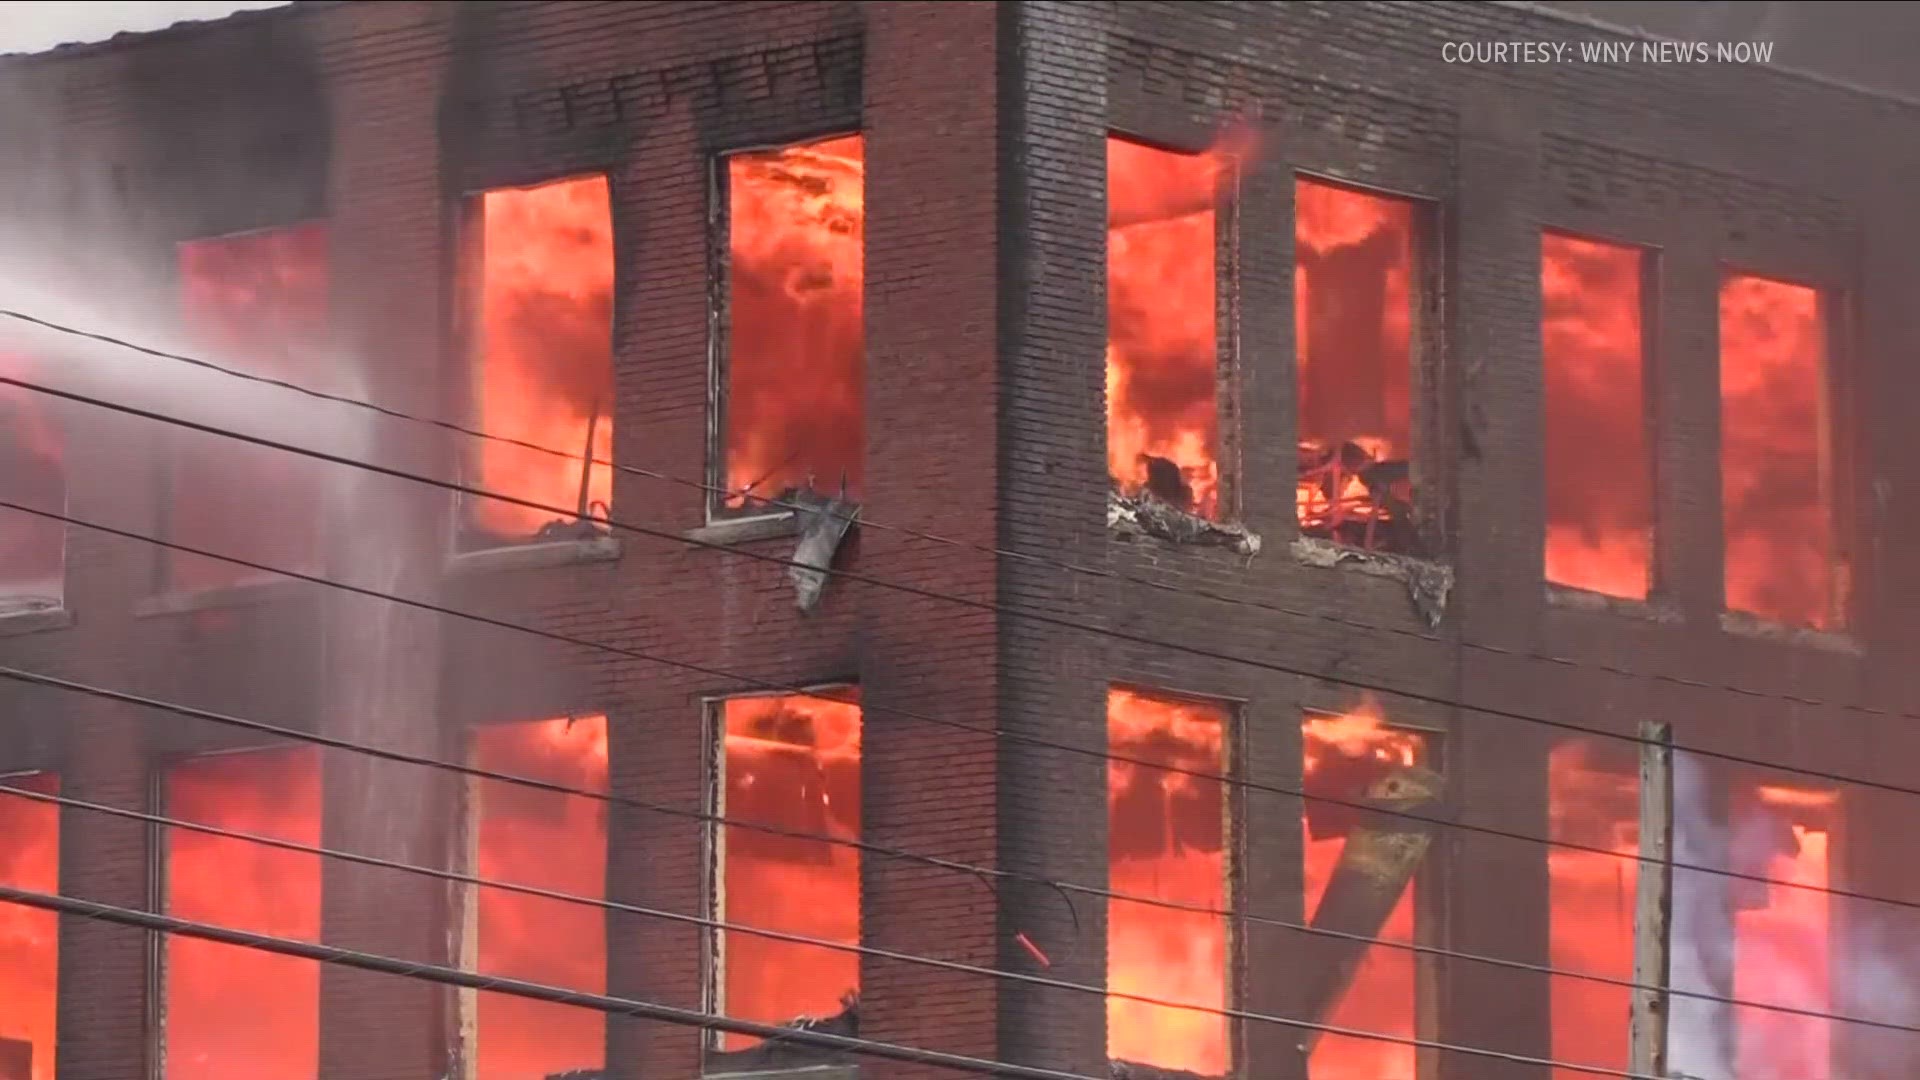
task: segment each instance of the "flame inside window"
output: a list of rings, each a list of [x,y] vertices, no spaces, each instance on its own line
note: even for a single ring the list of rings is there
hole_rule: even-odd
[[[1753,277],[1733,276],[1723,282],[1720,298],[1720,351],[1722,471],[1726,601],[1728,608],[1786,624],[1828,629],[1836,624],[1845,570],[1838,558],[1832,490],[1824,315],[1821,295],[1813,289]]]
[[[482,878],[596,900],[605,899],[607,816],[604,801],[481,779],[473,784],[473,806],[478,816],[476,873]],[[606,992],[606,912],[600,908],[495,889],[478,889],[478,971],[592,994]],[[497,994],[480,994],[477,1003],[477,1080],[513,1080],[602,1067],[606,1016],[598,1011]],[[608,760],[605,716],[499,725],[482,730],[475,739],[474,764],[481,769],[593,792],[606,791]]]
[[[323,384],[328,372],[315,369],[328,332],[328,232],[323,222],[186,242],[178,250],[184,320],[197,347],[228,366],[300,385]],[[318,509],[325,474],[322,463],[299,455],[196,432],[178,432],[180,451],[175,460],[168,497],[169,537],[178,543],[308,573],[321,567],[322,516]],[[176,591],[199,591],[263,578],[260,571],[195,555],[167,551],[167,586]]]
[[[1548,233],[1542,243],[1547,533],[1545,555],[1547,580],[1556,584],[1628,599],[1645,599],[1651,582],[1653,491],[1643,380],[1642,305],[1643,253],[1636,249]]]
[[[864,143],[857,135],[760,152],[735,154],[726,158],[728,239],[727,351],[722,446],[726,510],[749,512],[766,508],[755,499],[783,499],[809,487],[824,494],[838,494],[842,484],[856,498],[862,485],[864,442]]]
[[[1109,691],[1108,721],[1111,752],[1135,760],[1109,762],[1109,880],[1114,892],[1214,911],[1228,908],[1226,846],[1228,805],[1224,783],[1189,774],[1224,774],[1229,710],[1221,704],[1157,697],[1118,688]],[[1228,1073],[1228,1020],[1217,1012],[1227,1006],[1226,917],[1144,902],[1113,899],[1108,904],[1108,986],[1111,990],[1195,1005],[1215,1012],[1179,1009],[1120,998],[1107,1000],[1109,1059],[1215,1076]]]
[[[236,1076],[271,1076],[295,1080],[318,1076],[318,962],[185,937],[165,937],[165,1074],[168,1080],[229,1080]],[[175,828],[166,837],[166,906],[174,916],[246,931],[307,941],[320,939],[321,857]],[[226,754],[192,760],[169,771],[166,784],[166,813],[178,819],[312,846],[320,843],[320,773],[318,751],[302,748]]]
[[[610,517],[612,470],[584,460],[612,461],[613,403],[612,319],[615,266],[608,181],[600,175],[488,192],[481,199],[479,347],[473,370],[476,422],[482,432],[573,455],[566,458],[495,440],[474,441],[475,488],[570,512],[565,514],[476,496],[462,500],[470,526],[480,534],[472,543],[574,538],[599,532],[592,522]]]
[[[1350,712],[1337,715],[1308,713],[1303,723],[1304,789],[1309,795],[1352,801],[1365,796],[1369,785],[1395,768],[1422,764],[1426,741],[1418,733],[1386,727],[1378,705],[1368,698]],[[1352,981],[1322,1021],[1327,1024],[1409,1040],[1416,1035],[1416,956],[1410,951],[1377,944],[1366,947]],[[1327,802],[1309,799],[1305,812],[1305,909],[1313,923],[1320,926],[1325,915],[1319,909],[1338,868],[1347,843],[1357,828],[1391,827],[1394,822]],[[1416,1048],[1405,1043],[1326,1034],[1315,1047],[1308,1063],[1310,1080],[1415,1080]],[[1387,942],[1410,943],[1415,940],[1416,889],[1410,877],[1374,937]]]
[[[1417,554],[1417,530],[1413,519],[1411,379],[1414,359],[1412,328],[1416,280],[1415,203],[1303,179],[1296,184],[1295,290],[1299,457],[1296,496],[1301,533],[1362,548]]]
[[[724,702],[723,799],[720,812],[736,825],[723,826],[719,918],[729,923],[855,945],[860,935],[860,852],[848,845],[748,828],[753,825],[850,841],[859,840],[861,816],[861,715],[856,690],[841,688],[833,701],[807,696],[734,698]],[[733,932],[721,932],[721,1008],[730,1017],[781,1025],[802,1016],[825,1018],[838,1015],[859,986],[859,954]],[[728,1051],[743,1049],[758,1040],[728,1034],[721,1045]]]
[[[0,498],[49,513],[64,513],[66,489],[61,434],[53,412],[54,398],[15,386],[0,386]],[[63,596],[64,525],[59,521],[16,511],[0,511],[0,608],[58,606]],[[0,352],[0,374],[33,381],[35,365],[21,356]]]
[[[54,1080],[58,957],[58,913],[0,903],[0,1003],[0,1080]],[[50,894],[59,893],[59,806],[0,793],[0,884]],[[58,778],[50,773],[5,777],[0,784],[48,794],[58,793]],[[26,1068],[16,1067],[24,1058]]]
[[[1146,491],[1177,508],[1212,519],[1219,515],[1219,455],[1216,237],[1220,186],[1231,165],[1230,150],[1219,149],[1200,154],[1181,153],[1108,138],[1108,339],[1106,363],[1109,472],[1114,485],[1129,495]]]
[[[1595,852],[1566,846],[1547,848],[1550,909],[1550,967],[1571,973],[1625,980],[1633,977],[1634,923],[1638,869],[1638,786],[1631,752],[1616,761],[1599,761],[1600,747],[1586,741],[1566,741],[1554,747],[1549,756],[1549,839],[1558,844],[1601,849]],[[1570,1064],[1625,1071],[1628,1065],[1628,1018],[1633,993],[1628,987],[1564,976],[1551,980],[1552,1058]],[[1554,1080],[1579,1080],[1592,1074],[1566,1068],[1555,1069]]]

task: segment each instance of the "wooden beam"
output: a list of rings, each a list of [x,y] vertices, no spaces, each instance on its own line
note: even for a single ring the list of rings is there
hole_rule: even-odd
[[[1673,762],[1670,725],[1643,721],[1640,769],[1639,854],[1634,922],[1633,982],[1642,988],[1634,990],[1630,1014],[1630,1053],[1628,1071],[1639,1076],[1667,1077],[1668,1024],[1670,1013],[1671,935],[1673,883]]]

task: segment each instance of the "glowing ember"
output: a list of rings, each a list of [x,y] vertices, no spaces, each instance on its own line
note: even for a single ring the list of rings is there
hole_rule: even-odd
[[[1216,234],[1221,188],[1249,147],[1227,143],[1201,154],[1183,154],[1112,138],[1108,139],[1108,343],[1106,357],[1109,471],[1114,484],[1130,495],[1145,489],[1178,508],[1216,519],[1219,513],[1219,462]]]
[[[727,370],[723,446],[727,509],[755,509],[748,495],[774,499],[812,483],[817,490],[837,494],[843,479],[851,495],[860,492],[864,438],[864,143],[857,135],[762,152],[733,155],[727,159],[729,241]]]
[[[860,837],[860,712],[855,691],[843,688],[844,702],[797,696],[738,698],[724,702],[724,815],[734,821],[855,841]],[[719,918],[730,923],[857,945],[860,927],[859,851],[843,844],[790,837],[738,826],[725,826]],[[843,998],[859,988],[859,956],[854,953],[723,931],[723,1011],[730,1017],[781,1024],[803,1015],[825,1017],[841,1012]],[[729,1035],[722,1048],[737,1051],[757,1040]]]
[[[1410,461],[1412,450],[1411,394],[1415,208],[1413,203],[1304,179],[1296,184],[1295,290],[1299,463],[1296,498],[1302,533],[1361,547],[1407,552],[1415,545]]]
[[[495,781],[477,781],[474,790],[478,824],[477,874],[482,878],[594,899],[605,897],[607,819],[605,802]],[[478,968],[480,972],[592,993],[606,992],[606,912],[600,908],[485,888],[478,895]],[[597,1011],[485,993],[477,1001],[477,1080],[515,1080],[601,1066],[604,1057],[605,1015]],[[607,728],[604,716],[493,726],[477,733],[473,758],[477,768],[602,793],[607,783]]]
[[[1225,854],[1227,799],[1222,782],[1113,759],[1109,764],[1109,883],[1115,892],[1220,911],[1228,907]],[[1108,989],[1220,1010],[1226,1006],[1226,921],[1225,916],[1112,899],[1108,907]],[[1214,703],[1153,697],[1122,689],[1111,689],[1108,704],[1109,740],[1113,754],[1168,767],[1219,775],[1226,769],[1224,739],[1229,721],[1228,707]],[[1228,1025],[1224,1016],[1112,998],[1108,1002],[1108,1054],[1110,1059],[1216,1076],[1228,1073]]]
[[[472,383],[478,426],[488,433],[575,455],[569,460],[496,441],[474,441],[476,487],[551,507],[579,510],[590,433],[592,458],[611,461],[613,397],[612,335],[614,262],[609,186],[603,176],[586,176],[531,187],[494,190],[481,198],[480,339]],[[483,498],[463,500],[472,525],[493,538],[523,538],[564,528],[579,518]],[[593,466],[585,490],[587,517],[607,519],[612,495],[612,468]]]
[[[32,1053],[32,1080],[54,1080],[55,1022],[58,968],[58,917],[57,913],[0,903],[0,1003],[0,1039],[28,1043]],[[59,892],[59,806],[0,793],[0,884],[50,894]],[[45,773],[0,778],[0,784],[50,794],[58,793],[57,777]]]
[[[1567,972],[1621,979],[1633,978],[1635,892],[1638,866],[1638,787],[1631,754],[1622,762],[1596,762],[1596,747],[1583,742],[1566,742],[1552,749],[1549,760],[1549,840],[1618,853],[1622,857],[1564,847],[1548,847],[1550,914],[1550,966]],[[1576,978],[1555,977],[1551,984],[1552,1058],[1571,1064],[1622,1070],[1628,1066],[1628,1017],[1633,992],[1628,988]],[[1557,1068],[1554,1080],[1578,1080],[1593,1074]]]
[[[1547,579],[1557,584],[1629,599],[1645,599],[1651,582],[1653,492],[1643,375],[1642,308],[1642,253],[1636,249],[1547,234],[1542,244],[1547,532],[1545,553]]]
[[[65,484],[61,435],[53,414],[53,398],[14,386],[0,386],[0,499],[55,513],[65,512]],[[64,525],[58,521],[15,511],[0,511],[0,587],[0,606],[13,601],[56,603],[63,594]],[[33,363],[21,357],[0,351],[0,375],[30,380],[36,376]]]
[[[178,251],[184,320],[198,347],[226,364],[261,375],[307,385],[323,382],[325,374],[302,362],[328,335],[328,233],[324,223],[309,224],[182,243]],[[297,455],[194,433],[182,433],[182,451],[174,460],[168,507],[171,540],[279,567],[308,571],[320,568],[322,534],[317,513],[288,505],[292,493],[320,491],[322,464]],[[168,551],[168,587],[178,591],[202,590],[268,577],[234,564]]]
[[[1820,813],[1807,817],[1808,808],[1836,802],[1832,794],[1764,787],[1756,791],[1760,812],[1791,829],[1792,843],[1773,852],[1761,874],[1775,880],[1814,887],[1800,890],[1783,884],[1756,887],[1765,891],[1760,903],[1742,907],[1735,914],[1734,998],[1825,1013],[1832,1012],[1829,946],[1829,895],[1819,890],[1828,887],[1830,834]],[[1738,1015],[1738,1057],[1741,1080],[1826,1080],[1830,1073],[1831,1021],[1759,1009],[1744,1009]]]
[[[1387,728],[1376,703],[1369,699],[1342,715],[1308,714],[1302,727],[1306,792],[1349,800],[1362,796],[1368,783],[1389,767],[1419,764],[1425,740],[1415,733]],[[1403,1038],[1415,1036],[1416,964],[1413,952],[1382,945],[1369,946],[1351,985],[1326,1018],[1326,1024]],[[1311,1080],[1415,1080],[1415,1047],[1382,1040],[1326,1035],[1316,1045],[1308,1065]],[[1356,812],[1323,803],[1309,806],[1305,827],[1304,908],[1311,918],[1331,880],[1352,827],[1360,822]],[[1415,940],[1415,886],[1409,882],[1378,936],[1382,941],[1406,943]]]
[[[319,965],[315,962],[184,937],[165,938],[165,1065],[167,1080],[229,1080],[241,1076],[317,1077]],[[321,858],[175,828],[168,831],[166,859],[166,910],[180,917],[258,933],[303,940],[319,940]],[[320,842],[320,771],[317,751],[302,749],[227,754],[192,760],[167,774],[166,813],[180,819],[314,846]]]
[[[1845,579],[1838,555],[1833,514],[1825,335],[1821,298],[1816,290],[1752,277],[1734,276],[1723,282],[1720,299],[1721,432],[1726,606],[1782,623],[1822,628],[1834,626]]]

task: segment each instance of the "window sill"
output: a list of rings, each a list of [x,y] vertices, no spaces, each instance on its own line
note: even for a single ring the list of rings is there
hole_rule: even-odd
[[[1860,644],[1849,632],[1819,630],[1771,622],[1760,617],[1740,612],[1722,612],[1719,618],[1721,629],[1728,634],[1751,639],[1793,646],[1802,646],[1839,654],[1858,656],[1864,654]]]
[[[800,531],[798,517],[793,511],[779,514],[720,520],[684,532],[684,538],[701,543],[727,545],[798,536]]]
[[[1638,600],[1619,597],[1574,587],[1548,583],[1546,587],[1546,599],[1550,606],[1577,611],[1609,614],[1657,623],[1676,624],[1684,619],[1677,605],[1668,600],[1657,598]]]
[[[265,604],[291,599],[311,583],[301,580],[284,578],[240,583],[201,590],[168,592],[139,601],[133,607],[134,617],[141,618],[186,614],[199,611]]]
[[[622,543],[611,535],[586,539],[551,541],[506,546],[456,554],[449,559],[446,573],[451,577],[466,577],[518,570],[602,562],[618,561],[622,554]]]
[[[1445,614],[1454,582],[1453,569],[1445,563],[1403,555],[1356,548],[1315,537],[1297,535],[1290,545],[1291,554],[1300,565],[1337,571],[1347,567],[1363,575],[1400,582],[1404,585],[1416,612],[1430,630],[1437,629]]]
[[[72,612],[62,606],[29,606],[15,602],[0,601],[0,637],[9,637],[67,629],[76,624]]]

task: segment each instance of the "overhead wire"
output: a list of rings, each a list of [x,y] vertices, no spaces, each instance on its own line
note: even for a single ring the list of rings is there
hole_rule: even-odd
[[[1108,998],[1226,1018],[1299,1025],[1300,1021],[1186,1002],[911,953],[851,943],[583,895],[298,842],[165,815],[129,809],[24,787],[0,777],[0,793],[42,803],[235,841],[253,843],[283,851],[427,877],[446,882],[526,896],[770,940],[1064,990],[1095,994]],[[1681,998],[1920,1036],[1920,1026],[1837,1014],[1801,1007],[1742,999],[1726,995],[1641,984],[1628,979],[1579,973],[1540,965],[1524,965],[1529,972],[1637,990],[1654,991]],[[1500,960],[1429,946],[1418,950],[1444,958],[1472,960],[1496,966],[1519,966],[1524,962]],[[1384,1032],[1363,1032],[1356,1030],[1337,1033],[1390,1042],[1399,1038]],[[1371,945],[1410,944],[1341,933],[1341,937]],[[1222,911],[1215,914],[1236,918],[1238,913]]]
[[[970,874],[982,879],[1018,880],[1063,891],[1095,895],[1107,900],[1214,916],[1350,942],[1631,989],[1666,992],[1678,996],[1767,1011],[1777,1011],[1905,1031],[1909,1029],[1886,1022],[1819,1013],[1700,991],[1680,991],[1597,974],[1312,926],[1239,911],[1163,900],[956,861],[866,842],[661,805],[631,798],[358,743],[348,740],[17,669],[0,667],[0,678],[82,694],[305,743],[448,772],[723,826],[840,846]],[[462,618],[491,619],[313,575],[273,568],[265,565],[0,501],[0,508],[17,509],[117,535],[410,606]],[[1920,908],[1919,904],[1857,894],[1856,899]],[[1750,875],[1703,867],[1699,872],[1748,879]],[[1847,891],[1806,885],[1806,890],[1847,897]],[[1596,848],[1583,849],[1627,859],[1633,856]],[[1789,886],[1797,883],[1757,877],[1760,882]],[[510,623],[499,623],[504,627],[542,632]],[[1079,918],[1068,903],[1077,927]]]
[[[832,566],[817,567],[792,559],[652,526],[608,518],[592,519],[610,529],[841,579],[1045,625],[1413,701],[1644,746],[1656,744],[1644,736],[1583,725],[1485,705],[1477,705],[1332,672],[1318,672],[1228,652],[1161,639],[895,581]],[[577,511],[467,484],[427,476],[391,466],[288,443],[0,374],[0,383],[170,426],[293,454],[330,464],[431,486],[467,497],[486,499],[571,519]],[[1920,789],[1701,747],[1665,742],[1657,744],[1684,753],[1768,771],[1919,797]],[[1170,768],[1156,763],[1141,763],[1156,768]]]
[[[1732,869],[1693,864],[1520,832],[1326,794],[1060,742],[1000,728],[982,726],[902,708],[862,702],[862,714],[890,715],[1028,745],[1152,769],[1239,789],[1275,794],[1364,813],[1554,848],[1792,890],[1919,910],[1920,903]],[[335,580],[326,577],[260,563],[0,499],[0,508],[63,521],[107,534],[214,559],[437,614],[460,618],[565,644],[654,663],[739,684],[758,692],[845,704],[845,699],[819,687],[763,680],[721,668],[679,660],[638,649],[578,637]],[[194,712],[203,719],[312,742],[330,738],[241,718]],[[0,666],[0,678],[68,688],[82,685],[38,673]],[[338,740],[321,743],[340,749],[387,755],[397,753]],[[411,756],[394,758],[421,765],[459,770],[462,766]],[[134,695],[122,695],[123,700],[178,712],[180,708]],[[1479,708],[1437,699],[1424,699],[1476,713]],[[571,792],[598,798],[583,790]]]
[[[1732,693],[1750,698],[1899,719],[1920,720],[1920,715],[1858,703],[1838,702],[1631,668],[1463,639],[1451,639],[1403,627],[1371,623],[1328,612],[1306,611],[1243,595],[1237,596],[1002,547],[962,540],[877,520],[868,514],[841,515],[775,497],[747,495],[752,503],[782,511],[818,513],[867,528],[1068,572],[1290,617],[1405,637],[1424,642],[1451,645],[1499,656],[1542,662],[1683,687]],[[2,307],[0,315],[39,328],[185,364],[222,375],[264,385],[481,440],[695,490],[711,496],[728,497],[743,494],[725,486],[562,449],[299,384],[222,365],[206,359],[152,347]]]

